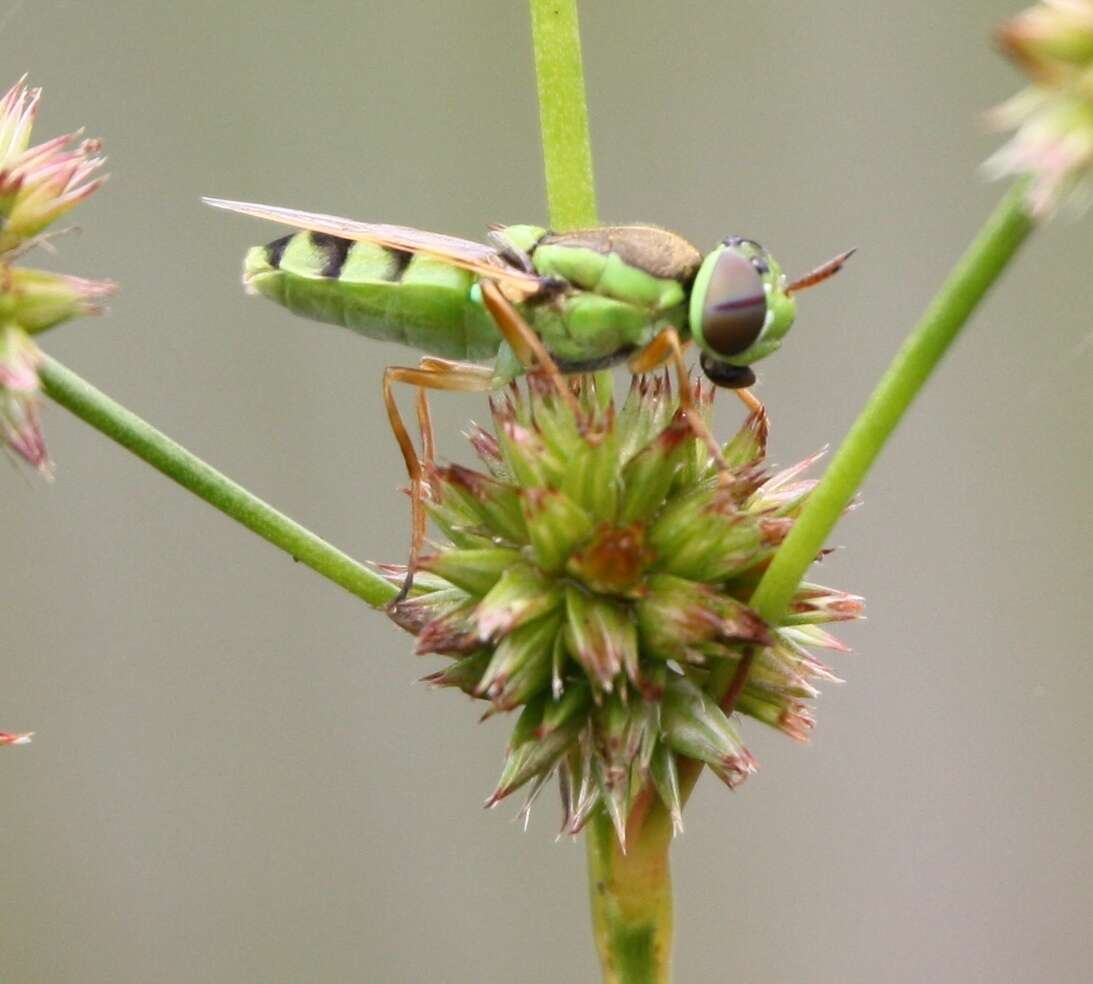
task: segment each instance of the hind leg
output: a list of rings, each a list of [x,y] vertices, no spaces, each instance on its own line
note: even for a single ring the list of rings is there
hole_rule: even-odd
[[[391,429],[402,454],[410,482],[412,535],[406,578],[394,604],[404,599],[412,586],[413,577],[425,535],[427,519],[424,501],[425,464],[433,463],[434,444],[427,398],[427,390],[441,390],[467,392],[487,392],[493,388],[493,372],[487,367],[429,358],[423,360],[419,368],[387,367],[383,377],[383,397]],[[404,383],[418,387],[417,414],[422,436],[423,459],[419,458],[394,396],[395,383]]]

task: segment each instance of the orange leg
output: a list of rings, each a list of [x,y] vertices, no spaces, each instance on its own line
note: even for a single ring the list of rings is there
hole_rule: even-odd
[[[426,390],[430,389],[470,392],[487,392],[495,388],[494,374],[491,368],[423,356],[417,368],[390,367],[384,371],[383,396],[391,428],[404,459],[410,482],[412,510],[412,539],[407,577],[395,603],[405,598],[411,588],[414,571],[425,535],[427,518],[424,503],[425,465],[434,461],[435,447]],[[484,303],[504,339],[525,368],[545,374],[561,398],[567,402],[576,419],[581,419],[581,409],[576,397],[556,364],[538,337],[493,281],[482,280],[482,291]],[[422,458],[418,456],[394,397],[393,387],[398,381],[419,387],[416,408],[422,443]]]
[[[676,373],[681,407],[684,411],[687,421],[696,437],[706,445],[722,476],[729,476],[728,467],[720,448],[694,404],[692,385],[682,353],[683,345],[675,328],[669,327],[660,332],[650,343],[631,357],[628,364],[631,372],[637,374],[651,372],[670,361]]]
[[[487,367],[435,359],[423,359],[419,368],[387,367],[383,379],[383,397],[391,428],[404,459],[410,482],[412,514],[412,538],[406,579],[395,603],[404,599],[411,588],[415,569],[425,535],[427,518],[424,503],[425,470],[398,408],[393,389],[395,383],[405,383],[418,387],[417,414],[422,433],[424,459],[428,464],[433,461],[434,444],[426,390],[439,390],[474,392],[486,392],[493,388],[493,371]]]
[[[435,440],[428,397],[428,390],[420,386],[417,391],[416,409],[422,446],[421,459],[429,469],[435,462]]]
[[[741,401],[747,407],[750,412],[761,416],[765,416],[765,408],[763,404],[754,394],[751,389],[745,388],[735,389],[734,392]]]
[[[482,294],[485,305],[502,335],[526,370],[534,369],[546,375],[561,398],[568,404],[576,419],[581,420],[581,410],[575,395],[540,339],[528,325],[519,312],[493,281],[483,280],[481,284]]]

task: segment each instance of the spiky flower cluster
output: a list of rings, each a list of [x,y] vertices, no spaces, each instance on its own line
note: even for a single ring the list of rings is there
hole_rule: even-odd
[[[996,175],[1027,174],[1034,176],[1028,201],[1033,215],[1047,216],[1069,195],[1076,192],[1079,208],[1088,204],[1093,192],[1093,0],[1047,0],[1002,23],[998,31],[999,44],[1029,76],[1031,85],[992,112],[993,122],[1001,129],[1016,129],[1015,136],[988,161],[985,167]]]
[[[734,709],[804,741],[814,723],[806,702],[817,695],[814,681],[835,678],[808,648],[844,649],[821,625],[859,616],[860,598],[816,585],[802,585],[785,626],[765,625],[745,604],[760,574],[791,526],[813,484],[799,478],[813,458],[771,477],[765,465],[766,417],[753,414],[723,451],[729,470],[721,475],[688,423],[665,378],[638,378],[621,408],[599,405],[590,381],[580,390],[581,418],[534,379],[491,403],[494,433],[479,428],[470,438],[485,471],[453,465],[433,468],[429,480],[431,516],[452,543],[421,560],[413,593],[391,609],[393,620],[417,636],[416,652],[447,657],[448,665],[423,679],[437,687],[454,687],[492,704],[486,715],[520,709],[491,805],[529,784],[528,806],[552,775],[558,774],[566,833],[577,833],[602,801],[624,842],[627,816],[636,797],[652,783],[678,828],[681,808],[676,755],[700,760],[732,788],[757,769],[734,720],[703,689],[709,670],[725,660],[735,666],[749,649],[755,662]],[[712,394],[695,388],[698,412],[707,415]],[[387,574],[398,582],[403,572],[391,566]]]
[[[0,100],[0,442],[40,470],[48,469],[48,456],[40,428],[38,405],[40,386],[38,370],[43,355],[30,336],[72,318],[102,312],[104,298],[114,290],[114,284],[11,266],[14,260],[32,246],[45,228],[94,192],[106,179],[94,176],[102,164],[99,141],[85,140],[71,147],[79,133],[63,135],[32,147],[28,146],[42,91],[28,88],[21,79]]]

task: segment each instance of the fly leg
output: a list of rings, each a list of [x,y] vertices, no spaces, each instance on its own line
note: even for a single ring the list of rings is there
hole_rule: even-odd
[[[440,390],[470,392],[485,392],[493,389],[493,371],[487,367],[430,358],[423,359],[419,368],[387,367],[383,377],[383,397],[391,429],[402,454],[410,482],[412,537],[406,578],[394,603],[404,600],[411,589],[415,570],[425,536],[427,519],[424,502],[425,465],[432,463],[434,452],[433,434],[427,399],[427,390]],[[421,430],[424,461],[419,457],[395,400],[393,388],[395,383],[404,383],[418,387],[417,414]]]
[[[692,386],[682,353],[683,345],[675,328],[669,327],[664,329],[645,346],[631,357],[628,364],[631,372],[637,374],[653,371],[670,361],[676,373],[681,408],[695,437],[706,445],[723,479],[729,476],[728,466],[717,442],[712,435],[694,403]]]
[[[765,407],[749,388],[756,383],[755,373],[747,366],[737,366],[714,360],[703,354],[700,358],[700,365],[705,374],[715,386],[731,389],[752,414],[759,418],[766,419]]]
[[[740,388],[733,391],[749,411],[761,418],[766,418],[766,413],[764,405],[760,399],[754,394],[750,388]]]
[[[417,392],[416,409],[419,433],[422,447],[421,454],[421,460],[429,471],[435,463],[435,438],[427,389],[423,387],[418,387]],[[426,367],[426,359],[421,359],[421,367]]]
[[[492,280],[481,280],[481,287],[484,303],[499,330],[517,358],[527,370],[536,370],[545,374],[558,394],[567,404],[578,421],[582,419],[580,407],[576,397],[564,378],[557,365],[539,338],[526,322],[519,312]]]

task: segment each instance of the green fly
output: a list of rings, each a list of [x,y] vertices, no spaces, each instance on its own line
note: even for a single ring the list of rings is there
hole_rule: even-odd
[[[714,385],[735,389],[753,411],[762,407],[746,388],[756,381],[751,365],[777,350],[796,318],[795,294],[835,274],[853,251],[842,253],[791,283],[769,252],[753,240],[729,236],[704,256],[683,237],[650,225],[607,226],[561,233],[530,225],[492,226],[489,245],[394,225],[365,223],[285,208],[205,198],[209,205],[277,222],[301,230],[249,251],[244,265],[244,285],[305,317],[344,326],[371,338],[401,342],[425,354],[417,368],[389,367],[384,374],[384,400],[410,476],[414,503],[414,558],[426,526],[421,502],[423,469],[391,392],[396,381],[427,389],[490,391],[532,368],[551,376],[561,396],[575,402],[561,376],[602,369],[625,361],[635,374],[673,363],[684,410],[691,409],[682,346],[695,342],[702,371]],[[697,413],[686,414],[693,428],[720,464],[720,451]],[[421,399],[418,416],[428,419]]]

